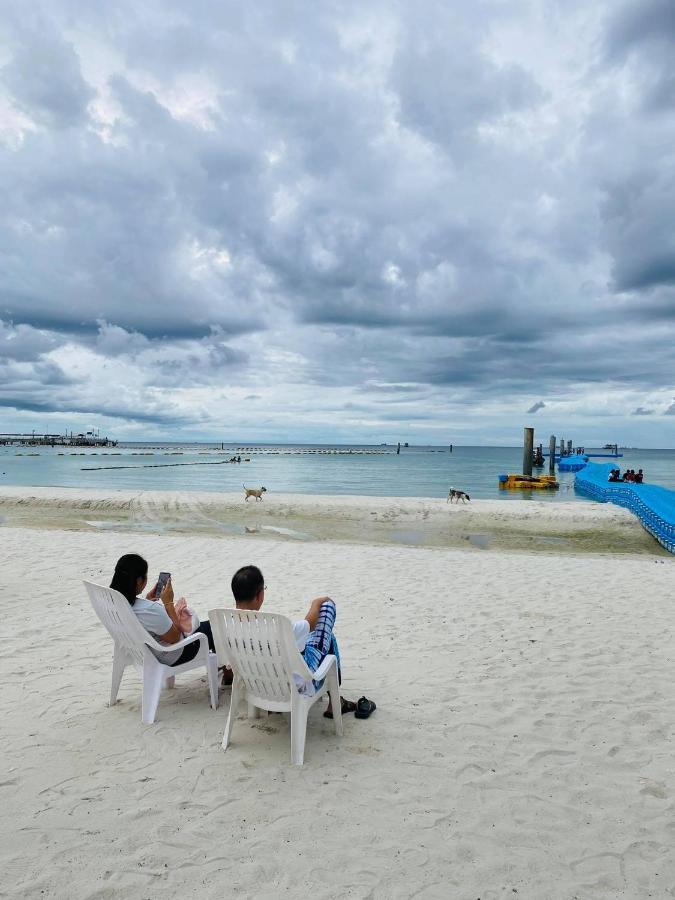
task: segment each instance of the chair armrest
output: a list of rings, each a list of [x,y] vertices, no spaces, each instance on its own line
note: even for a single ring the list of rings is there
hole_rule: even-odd
[[[337,665],[337,660],[335,656],[329,653],[324,659],[316,671],[312,672],[312,680],[319,681],[323,679],[328,673],[333,665]]]
[[[163,653],[171,652],[175,650],[181,649],[197,640],[202,646],[205,642],[208,648],[208,640],[205,634],[199,632],[190,635],[175,643],[170,645],[163,645],[156,641],[156,649]]]

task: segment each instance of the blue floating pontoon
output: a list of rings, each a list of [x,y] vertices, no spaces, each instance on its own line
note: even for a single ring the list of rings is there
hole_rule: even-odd
[[[560,471],[572,471],[576,472],[582,470],[588,464],[588,455],[584,454],[576,454],[567,456],[559,458],[558,467]]]
[[[664,548],[675,554],[675,491],[657,485],[626,482],[608,482],[609,475],[614,467],[610,464],[589,463],[575,476],[575,489],[601,502],[611,502],[628,509],[636,515],[644,526]]]

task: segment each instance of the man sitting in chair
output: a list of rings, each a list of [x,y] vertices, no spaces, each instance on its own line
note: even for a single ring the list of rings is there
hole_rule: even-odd
[[[311,671],[316,671],[328,654],[336,655],[338,668],[338,677],[341,681],[340,658],[337,642],[333,632],[336,615],[336,605],[330,597],[320,597],[313,600],[307,613],[303,619],[291,622],[297,647]],[[237,608],[258,611],[263,605],[265,594],[265,586],[262,573],[258,567],[251,565],[240,568],[234,575],[230,584]],[[356,704],[341,697],[342,714],[356,711]],[[333,717],[330,701],[328,708],[323,715],[328,718]],[[299,685],[304,685],[303,681],[299,678]]]

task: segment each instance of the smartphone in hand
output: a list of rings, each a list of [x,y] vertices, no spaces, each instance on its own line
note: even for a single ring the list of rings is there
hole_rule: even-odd
[[[156,599],[160,599],[162,591],[168,582],[171,576],[170,572],[160,572],[156,588],[155,595]]]

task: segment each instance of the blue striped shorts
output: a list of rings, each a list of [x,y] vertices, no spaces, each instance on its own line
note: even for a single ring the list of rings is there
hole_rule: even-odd
[[[336,655],[338,667],[338,673],[341,681],[341,667],[339,649],[333,630],[336,617],[336,609],[334,601],[326,599],[321,606],[316,627],[310,634],[302,654],[305,661],[312,671],[316,671],[328,654]],[[314,687],[319,687],[321,682],[317,682]]]

